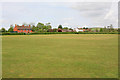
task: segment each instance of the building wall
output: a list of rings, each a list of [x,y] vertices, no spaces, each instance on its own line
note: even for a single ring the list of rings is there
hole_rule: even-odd
[[[33,31],[31,30],[18,30],[18,33],[22,33],[20,32],[27,33],[31,33]]]
[[[17,31],[19,33],[23,32],[24,33],[29,33],[27,32],[31,33],[32,31],[33,30],[28,31],[30,30],[21,30],[23,29],[19,30],[16,28],[18,27],[17,24],[15,24],[15,26],[13,30],[13,31]],[[24,27],[24,25],[21,26]],[[29,26],[30,28],[30,25]]]
[[[18,31],[17,26],[15,26],[13,30],[14,31]]]

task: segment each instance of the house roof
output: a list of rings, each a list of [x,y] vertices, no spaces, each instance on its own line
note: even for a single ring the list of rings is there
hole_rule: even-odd
[[[18,26],[15,28],[20,29],[31,29],[31,27],[27,26],[22,27],[24,26]]]

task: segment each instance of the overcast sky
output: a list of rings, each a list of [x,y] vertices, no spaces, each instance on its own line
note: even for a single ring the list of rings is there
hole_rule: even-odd
[[[117,1],[116,3],[106,2],[6,2],[2,3],[2,18],[0,18],[0,21],[2,21],[1,28],[2,26],[5,27],[7,29],[9,28],[10,24],[17,24],[21,25],[23,23],[28,23],[26,24],[33,23],[36,25],[38,22],[45,23],[50,22],[53,28],[57,28],[59,24],[63,25],[65,27],[71,27],[73,28],[86,26],[91,27],[98,27],[107,26],[111,24],[113,24],[114,27],[117,27],[118,12]]]

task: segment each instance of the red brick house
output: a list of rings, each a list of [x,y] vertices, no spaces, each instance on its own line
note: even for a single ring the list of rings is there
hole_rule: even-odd
[[[31,27],[29,26],[31,25],[27,26],[23,26],[25,25],[20,26],[15,24],[15,26],[13,30],[14,32],[21,33],[31,33],[32,31]]]
[[[62,32],[62,28],[61,30],[59,27],[57,32]]]

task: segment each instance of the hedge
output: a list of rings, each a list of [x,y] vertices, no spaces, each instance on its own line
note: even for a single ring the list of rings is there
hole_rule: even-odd
[[[117,32],[42,32],[28,33],[16,33],[4,32],[5,33],[0,33],[0,35],[31,35],[44,34],[120,34],[120,31],[119,33]]]
[[[4,33],[0,33],[0,35],[25,35],[25,33],[14,33],[6,32],[2,32]]]

